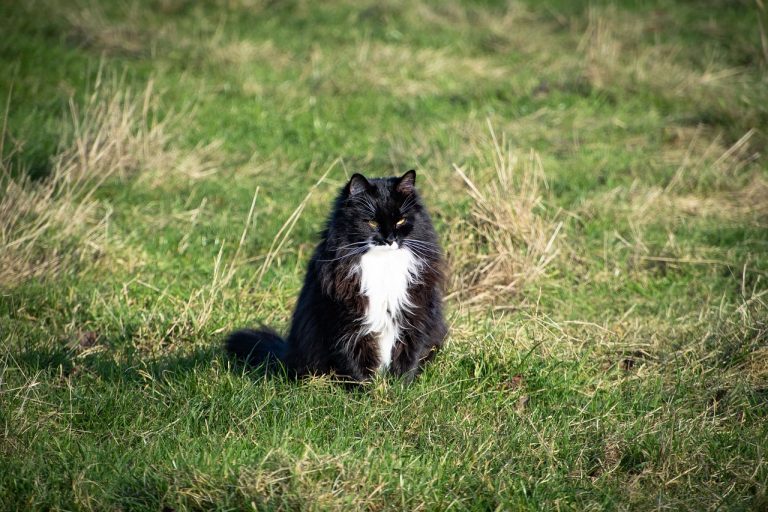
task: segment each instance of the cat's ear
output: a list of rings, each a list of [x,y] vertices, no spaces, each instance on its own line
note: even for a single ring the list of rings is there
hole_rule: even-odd
[[[399,178],[395,187],[396,191],[404,195],[408,195],[412,193],[415,187],[416,171],[414,170],[408,170],[403,176]]]
[[[372,186],[368,180],[361,174],[355,173],[350,179],[348,183],[346,188],[348,195],[353,196],[370,190]]]

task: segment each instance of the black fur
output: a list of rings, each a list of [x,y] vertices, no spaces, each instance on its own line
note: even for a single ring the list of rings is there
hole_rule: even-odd
[[[442,346],[447,330],[442,311],[442,289],[444,280],[442,252],[429,216],[415,188],[415,171],[410,171],[399,178],[382,178],[369,180],[356,173],[340,192],[320,241],[309,263],[305,280],[294,312],[290,331],[285,341],[269,329],[235,331],[225,342],[226,350],[253,366],[280,361],[295,375],[322,374],[331,373],[357,381],[369,380],[378,366],[378,353],[372,336],[364,334],[362,326],[367,300],[361,293],[359,273],[355,272],[361,257],[372,244],[382,244],[394,240],[411,251],[422,263],[418,279],[407,291],[415,307],[403,314],[399,339],[394,346],[389,372],[397,376],[414,377]],[[400,226],[395,225],[402,217],[407,221]],[[374,220],[378,225],[376,230],[368,224]]]

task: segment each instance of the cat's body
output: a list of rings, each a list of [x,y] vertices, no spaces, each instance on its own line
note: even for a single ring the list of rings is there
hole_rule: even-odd
[[[292,373],[299,375],[331,373],[357,381],[367,380],[379,371],[412,378],[442,345],[447,331],[442,311],[443,259],[431,221],[414,187],[415,173],[410,171],[400,178],[367,179],[355,174],[337,197],[334,209],[308,267],[306,278],[294,312],[290,331],[285,341],[269,329],[237,331],[229,336],[225,345],[229,351],[255,365],[279,359]]]

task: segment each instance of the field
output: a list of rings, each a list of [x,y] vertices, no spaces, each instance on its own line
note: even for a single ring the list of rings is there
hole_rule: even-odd
[[[0,2],[0,95],[3,111],[0,174],[0,510],[767,510],[768,501],[768,7],[763,1],[641,2],[492,1],[118,0]],[[312,249],[337,190],[354,171],[373,176],[401,174],[412,167],[431,212],[451,267],[446,306],[451,331],[446,348],[414,384],[382,377],[352,392],[326,376],[298,381],[241,367],[221,353],[221,339],[234,328],[267,324],[285,330]]]

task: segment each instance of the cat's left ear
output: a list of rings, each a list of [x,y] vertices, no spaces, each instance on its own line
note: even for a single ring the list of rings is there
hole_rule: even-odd
[[[414,191],[415,187],[416,171],[414,170],[408,170],[403,176],[399,178],[397,183],[395,187],[396,191],[404,195],[409,195]]]

